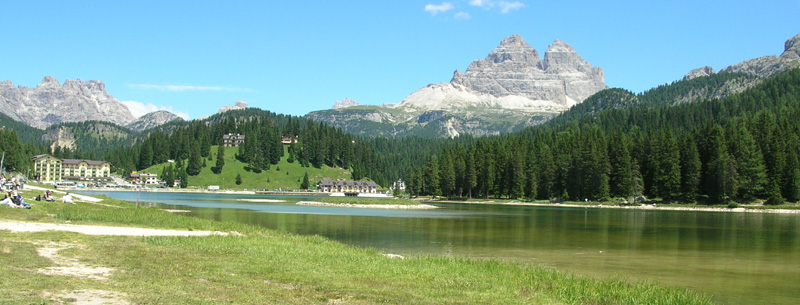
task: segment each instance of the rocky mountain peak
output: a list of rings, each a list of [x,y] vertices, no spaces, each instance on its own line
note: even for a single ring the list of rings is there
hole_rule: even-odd
[[[356,101],[346,97],[342,100],[336,102],[332,107],[332,109],[346,108],[347,107],[356,106],[361,105]]]
[[[800,34],[797,35],[789,39],[785,42],[785,48],[783,52],[780,57],[789,60],[795,60],[800,59]]]
[[[715,70],[712,67],[708,66],[703,66],[705,67],[698,68],[691,71],[683,77],[683,80],[690,80],[698,77],[709,76],[715,74]]]
[[[54,76],[45,76],[39,86],[45,87],[60,87],[61,85]]]
[[[33,127],[43,129],[53,124],[64,122],[78,122],[92,120],[111,122],[120,125],[124,125],[134,120],[128,108],[105,91],[105,86],[102,81],[92,80],[85,82],[80,79],[74,80],[65,80],[63,87],[53,76],[46,76],[39,85],[34,88],[20,86],[16,88],[9,82],[4,83],[0,88],[0,111],[12,118]]]
[[[722,69],[720,72],[736,72],[745,73],[761,77],[769,77],[796,67],[800,66],[800,37],[800,33],[786,41],[784,45],[784,51],[780,56],[770,55],[744,61]]]
[[[546,101],[562,106],[569,106],[582,101],[591,95],[606,88],[602,69],[593,66],[581,58],[569,44],[557,39],[549,47],[542,62],[538,57],[538,53],[532,48],[517,34],[504,39],[484,60],[477,60],[470,64],[465,72],[455,71],[450,84],[466,87],[480,94],[488,94],[495,97],[517,96],[533,101]]]
[[[171,121],[176,120],[183,121],[183,119],[172,113],[168,111],[162,110],[151,112],[146,114],[126,126],[131,130],[140,131],[152,128],[158,126],[162,125]]]
[[[232,105],[226,105],[219,108],[218,113],[222,113],[230,110],[245,109],[249,107],[248,103],[243,101],[237,101]]]
[[[538,52],[525,42],[521,36],[515,34],[508,37],[501,41],[500,45],[488,54],[485,60],[488,62],[496,63],[500,63],[508,61],[524,63],[531,65],[536,65],[539,60],[539,56]]]
[[[546,53],[549,52],[566,52],[575,53],[573,47],[566,43],[558,39],[554,39],[556,40],[550,45],[546,51]]]

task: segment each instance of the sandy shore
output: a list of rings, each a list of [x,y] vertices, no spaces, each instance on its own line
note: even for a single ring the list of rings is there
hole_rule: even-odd
[[[504,202],[486,201],[472,202],[450,201],[442,200],[444,201],[429,201],[433,203],[438,202],[445,203],[468,204],[499,205],[524,206],[576,208],[592,208],[615,209],[645,210],[660,211],[693,211],[716,212],[729,212],[752,213],[770,213],[793,214],[800,214],[800,210],[786,209],[749,209],[742,207],[731,209],[727,208],[701,207],[685,207],[665,205],[649,204],[637,206],[606,205],[602,204],[587,205],[569,204],[541,203],[515,202]]]
[[[430,205],[425,204],[415,205],[389,205],[357,204],[343,204],[329,203],[309,201],[301,201],[296,203],[297,205],[316,206],[342,207],[353,208],[364,208],[387,209],[434,209],[438,207]]]
[[[268,199],[237,199],[237,201],[249,202],[260,203],[281,203],[286,202],[286,200]]]

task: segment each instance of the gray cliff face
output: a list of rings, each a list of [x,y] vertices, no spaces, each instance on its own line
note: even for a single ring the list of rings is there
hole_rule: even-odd
[[[333,105],[331,109],[337,109],[361,105],[356,101],[346,97],[342,100],[338,101]]]
[[[465,87],[480,93],[486,93],[496,97],[501,97],[513,95],[526,97],[535,100],[551,101],[561,105],[578,103],[595,93],[606,88],[602,68],[594,67],[579,56],[570,45],[558,40],[548,47],[543,60],[540,60],[538,52],[527,44],[519,35],[512,35],[501,42],[485,59],[474,61],[463,74],[457,70],[450,83]]]
[[[105,86],[103,82],[95,80],[85,81],[79,80],[66,80],[62,86],[54,77],[48,76],[43,79],[41,84],[34,88],[20,86],[15,88],[10,81],[0,82],[0,111],[14,119],[36,128],[43,129],[53,124],[64,122],[77,122],[91,120],[106,121],[121,125],[129,124],[134,119],[127,107],[105,91]]]
[[[164,110],[160,110],[146,114],[126,126],[130,129],[136,131],[140,131],[148,129],[159,126],[172,121],[177,120],[183,121],[183,119],[172,113]]]
[[[244,109],[248,108],[248,103],[243,101],[236,101],[234,105],[226,105],[219,108],[218,113],[223,113],[227,111],[232,110]]]
[[[780,56],[770,55],[744,61],[740,63],[724,68],[719,72],[737,72],[746,73],[762,77],[769,77],[793,68],[800,67],[800,38],[800,34],[799,34],[787,40],[784,45],[784,51]]]
[[[709,66],[705,66],[691,71],[683,77],[683,80],[690,80],[698,77],[709,76],[715,74],[715,70],[711,67]]]

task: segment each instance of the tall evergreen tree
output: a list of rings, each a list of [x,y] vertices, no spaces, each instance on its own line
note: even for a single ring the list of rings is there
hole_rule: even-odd
[[[225,149],[224,145],[219,145],[217,148],[217,153],[215,166],[211,168],[212,172],[216,174],[220,174],[225,163]]]
[[[681,161],[680,165],[681,171],[681,188],[682,200],[686,202],[695,202],[697,198],[699,185],[701,176],[701,162],[699,156],[697,145],[693,136],[687,136],[683,138],[681,149]]]
[[[309,183],[310,185],[308,174],[306,171],[302,179],[300,186],[301,189],[305,190],[309,189]]]
[[[631,156],[629,150],[630,144],[626,135],[619,130],[612,132],[609,138],[608,151],[610,168],[609,181],[610,195],[614,197],[622,197],[627,198],[632,195]]]
[[[202,168],[202,160],[199,143],[193,141],[190,147],[190,156],[185,169],[187,174],[194,176],[199,174]]]
[[[424,183],[423,188],[424,186],[423,194],[427,195],[436,196],[441,194],[440,190],[439,173],[439,165],[438,158],[434,155],[428,158],[424,172]]]
[[[678,145],[670,129],[665,129],[658,135],[657,145],[654,151],[654,185],[653,189],[654,195],[658,196],[665,200],[674,200],[680,198],[681,177],[680,162],[680,154]]]

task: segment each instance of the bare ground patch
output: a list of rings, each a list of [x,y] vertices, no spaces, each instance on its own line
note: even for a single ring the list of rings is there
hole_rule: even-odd
[[[82,245],[74,244],[49,242],[45,244],[40,244],[41,247],[37,249],[37,253],[41,256],[50,259],[57,266],[42,268],[36,271],[42,274],[60,276],[71,276],[99,280],[106,280],[115,269],[104,267],[90,266],[79,262],[76,258],[68,257],[60,255],[59,251],[71,248],[82,248]]]
[[[85,290],[66,291],[55,294],[51,293],[45,293],[44,297],[54,300],[59,304],[92,305],[117,304],[122,305],[133,304],[126,300],[127,296],[126,294],[117,292],[103,290],[89,289],[83,289]]]

